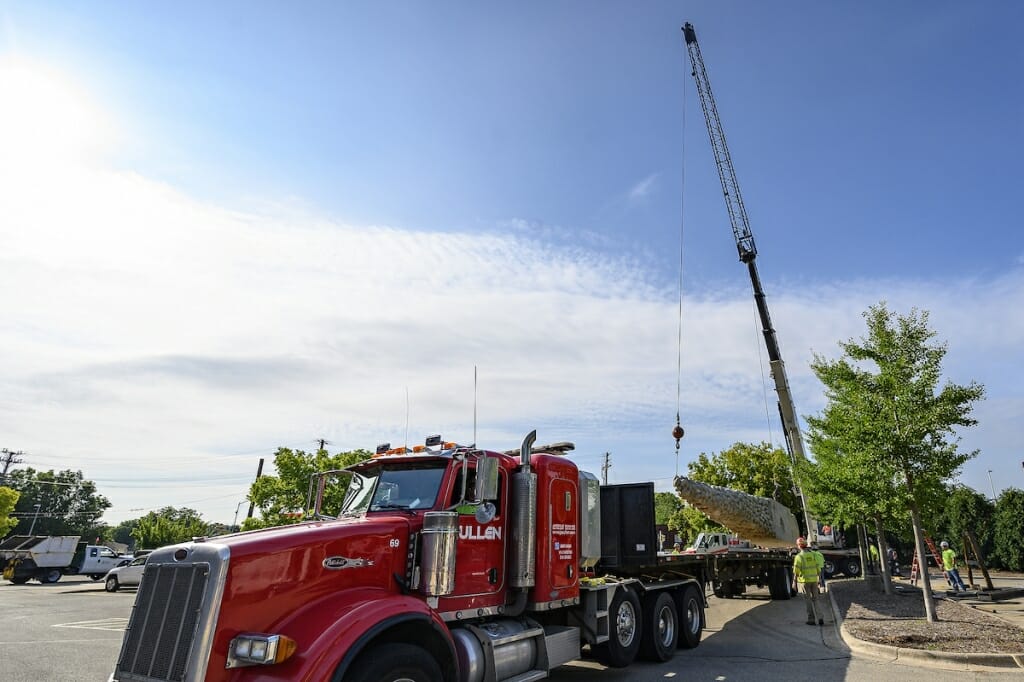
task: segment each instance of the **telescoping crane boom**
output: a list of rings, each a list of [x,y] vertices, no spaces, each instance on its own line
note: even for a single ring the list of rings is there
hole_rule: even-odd
[[[714,155],[726,205],[740,260],[746,264],[751,282],[777,394],[779,409],[789,453],[794,462],[806,460],[795,408],[777,338],[772,323],[756,265],[757,250],[721,122],[694,28],[689,22],[682,29]],[[817,541],[817,523],[809,514],[801,486],[796,485],[803,509],[809,539]]]

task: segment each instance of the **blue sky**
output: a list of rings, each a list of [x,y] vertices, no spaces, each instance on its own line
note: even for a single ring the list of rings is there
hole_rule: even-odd
[[[0,3],[0,74],[7,74],[6,138],[5,196],[0,192],[0,264],[8,275],[0,292],[0,350],[9,361],[0,376],[0,446],[27,451],[27,465],[82,468],[114,502],[112,522],[155,506],[189,503],[214,519],[229,520],[259,457],[282,445],[307,448],[321,435],[346,450],[404,438],[408,386],[410,440],[437,430],[466,443],[472,440],[472,370],[480,367],[480,444],[511,448],[534,426],[544,440],[577,440],[580,463],[595,470],[605,449],[613,452],[612,480],[655,479],[664,490],[676,466],[668,433],[676,411],[676,324],[679,239],[684,242],[683,418],[688,434],[680,463],[738,440],[780,439],[778,426],[768,418],[746,272],[736,256],[680,30],[684,20],[695,24],[758,244],[760,267],[801,414],[820,411],[824,397],[806,367],[812,351],[834,355],[837,341],[861,334],[860,311],[883,298],[899,311],[927,308],[940,338],[949,341],[948,377],[985,383],[990,393],[963,445],[983,450],[962,480],[982,491],[1024,483],[1015,431],[1021,409],[1022,265],[1016,202],[1024,137],[1023,49],[1015,29],[1024,16],[1017,3],[645,3],[639,10],[617,3],[304,3],[300,7],[240,2],[167,7],[98,3],[77,7],[59,3]]]

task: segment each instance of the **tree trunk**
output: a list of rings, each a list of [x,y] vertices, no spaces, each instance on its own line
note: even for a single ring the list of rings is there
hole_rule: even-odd
[[[858,548],[862,568],[860,578],[865,581],[870,572],[870,556],[868,548],[867,535],[863,524],[857,524],[856,528],[857,532]]]
[[[876,514],[874,518],[878,544],[880,568],[884,593],[888,595],[893,594],[890,569],[888,558],[888,547],[885,538],[881,516]]]
[[[927,623],[938,622],[930,580],[927,562],[928,555],[925,551],[925,545],[918,507],[911,493],[910,511],[915,541],[915,545],[919,563],[919,568],[922,581],[922,589]]]

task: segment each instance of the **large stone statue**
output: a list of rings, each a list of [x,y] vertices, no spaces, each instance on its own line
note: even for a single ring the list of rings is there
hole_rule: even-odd
[[[714,521],[724,526],[734,533],[756,545],[767,547],[792,547],[800,532],[795,518],[788,508],[772,499],[752,495],[723,487],[710,485],[679,476],[675,480],[675,487],[680,497],[698,509]]]

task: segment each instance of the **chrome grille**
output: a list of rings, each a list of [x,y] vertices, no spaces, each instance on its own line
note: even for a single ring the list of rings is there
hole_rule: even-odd
[[[199,544],[188,547],[192,563],[173,561],[173,548],[159,550],[151,556],[144,571],[113,678],[121,682],[194,682],[203,679],[208,658],[226,572],[228,549]]]

